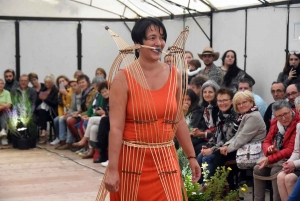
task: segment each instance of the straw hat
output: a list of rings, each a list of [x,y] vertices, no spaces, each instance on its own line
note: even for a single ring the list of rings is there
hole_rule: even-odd
[[[206,54],[208,55],[211,54],[209,55],[214,55],[214,61],[218,60],[220,54],[218,53],[220,52],[214,52],[214,50],[210,47],[205,47],[202,53],[203,54],[198,54],[199,58],[202,60],[203,60],[202,57],[202,56]]]
[[[69,81],[69,85],[73,82],[77,82],[77,79],[72,79]]]

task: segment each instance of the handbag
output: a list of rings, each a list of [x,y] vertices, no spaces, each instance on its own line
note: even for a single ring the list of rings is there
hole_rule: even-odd
[[[262,148],[262,142],[254,142],[244,145],[237,150],[236,157],[236,162],[239,169],[251,169],[255,166],[257,162],[264,154]]]

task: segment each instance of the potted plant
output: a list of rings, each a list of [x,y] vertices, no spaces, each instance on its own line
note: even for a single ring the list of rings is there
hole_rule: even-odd
[[[12,143],[14,148],[25,149],[34,148],[36,145],[37,133],[37,129],[33,121],[33,107],[31,103],[27,94],[28,93],[24,93],[23,96],[19,95],[15,95],[11,97],[12,99],[12,103],[13,107],[12,108],[8,113],[9,118],[7,124],[7,126],[9,130],[12,135]]]
[[[200,192],[200,185],[197,183],[192,183],[192,176],[188,161],[186,157],[181,148],[179,148],[177,152],[179,163],[184,181],[184,185],[186,189],[186,193],[189,201],[238,201],[241,196],[243,196],[244,192],[248,190],[248,186],[245,184],[237,190],[233,190],[229,191],[227,187],[228,187],[227,179],[226,179],[228,175],[232,168],[226,168],[225,166],[219,167],[214,175],[210,179],[206,178],[209,172],[207,169],[207,164],[205,163],[201,166],[202,170],[204,178],[203,178],[206,183],[207,188],[205,192],[203,193]]]

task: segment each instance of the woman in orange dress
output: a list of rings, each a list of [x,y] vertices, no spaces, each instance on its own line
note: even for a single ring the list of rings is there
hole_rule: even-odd
[[[135,44],[143,45],[155,48],[139,48],[139,58],[127,67],[117,72],[110,89],[110,117],[109,156],[109,163],[105,177],[105,187],[110,193],[110,200],[117,201],[131,201],[138,200],[157,201],[162,200],[179,201],[183,200],[180,172],[173,140],[175,134],[180,144],[188,157],[193,174],[193,181],[196,182],[200,177],[200,168],[196,160],[196,156],[191,142],[189,132],[182,111],[182,85],[181,76],[176,67],[171,67],[166,64],[159,61],[161,57],[161,51],[165,45],[167,34],[164,26],[159,20],[152,18],[142,18],[135,25],[132,31],[132,38]]]

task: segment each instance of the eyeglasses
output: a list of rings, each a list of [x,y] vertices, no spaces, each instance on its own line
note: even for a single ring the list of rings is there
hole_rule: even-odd
[[[277,120],[283,120],[281,119],[289,117],[290,113],[290,111],[281,115],[277,116],[276,117]]]
[[[281,93],[285,91],[282,90],[271,90],[272,95],[273,94],[277,93]]]
[[[290,92],[292,93],[287,93],[286,96],[288,99],[290,96],[294,96],[293,97],[297,95],[299,93],[297,92]]]
[[[289,51],[289,54],[300,54],[300,52],[298,51]]]
[[[237,104],[237,107],[239,107],[243,106],[249,102],[250,101],[244,101],[242,102]]]
[[[224,103],[229,101],[231,99],[226,99],[222,100],[217,100],[218,103]]]

